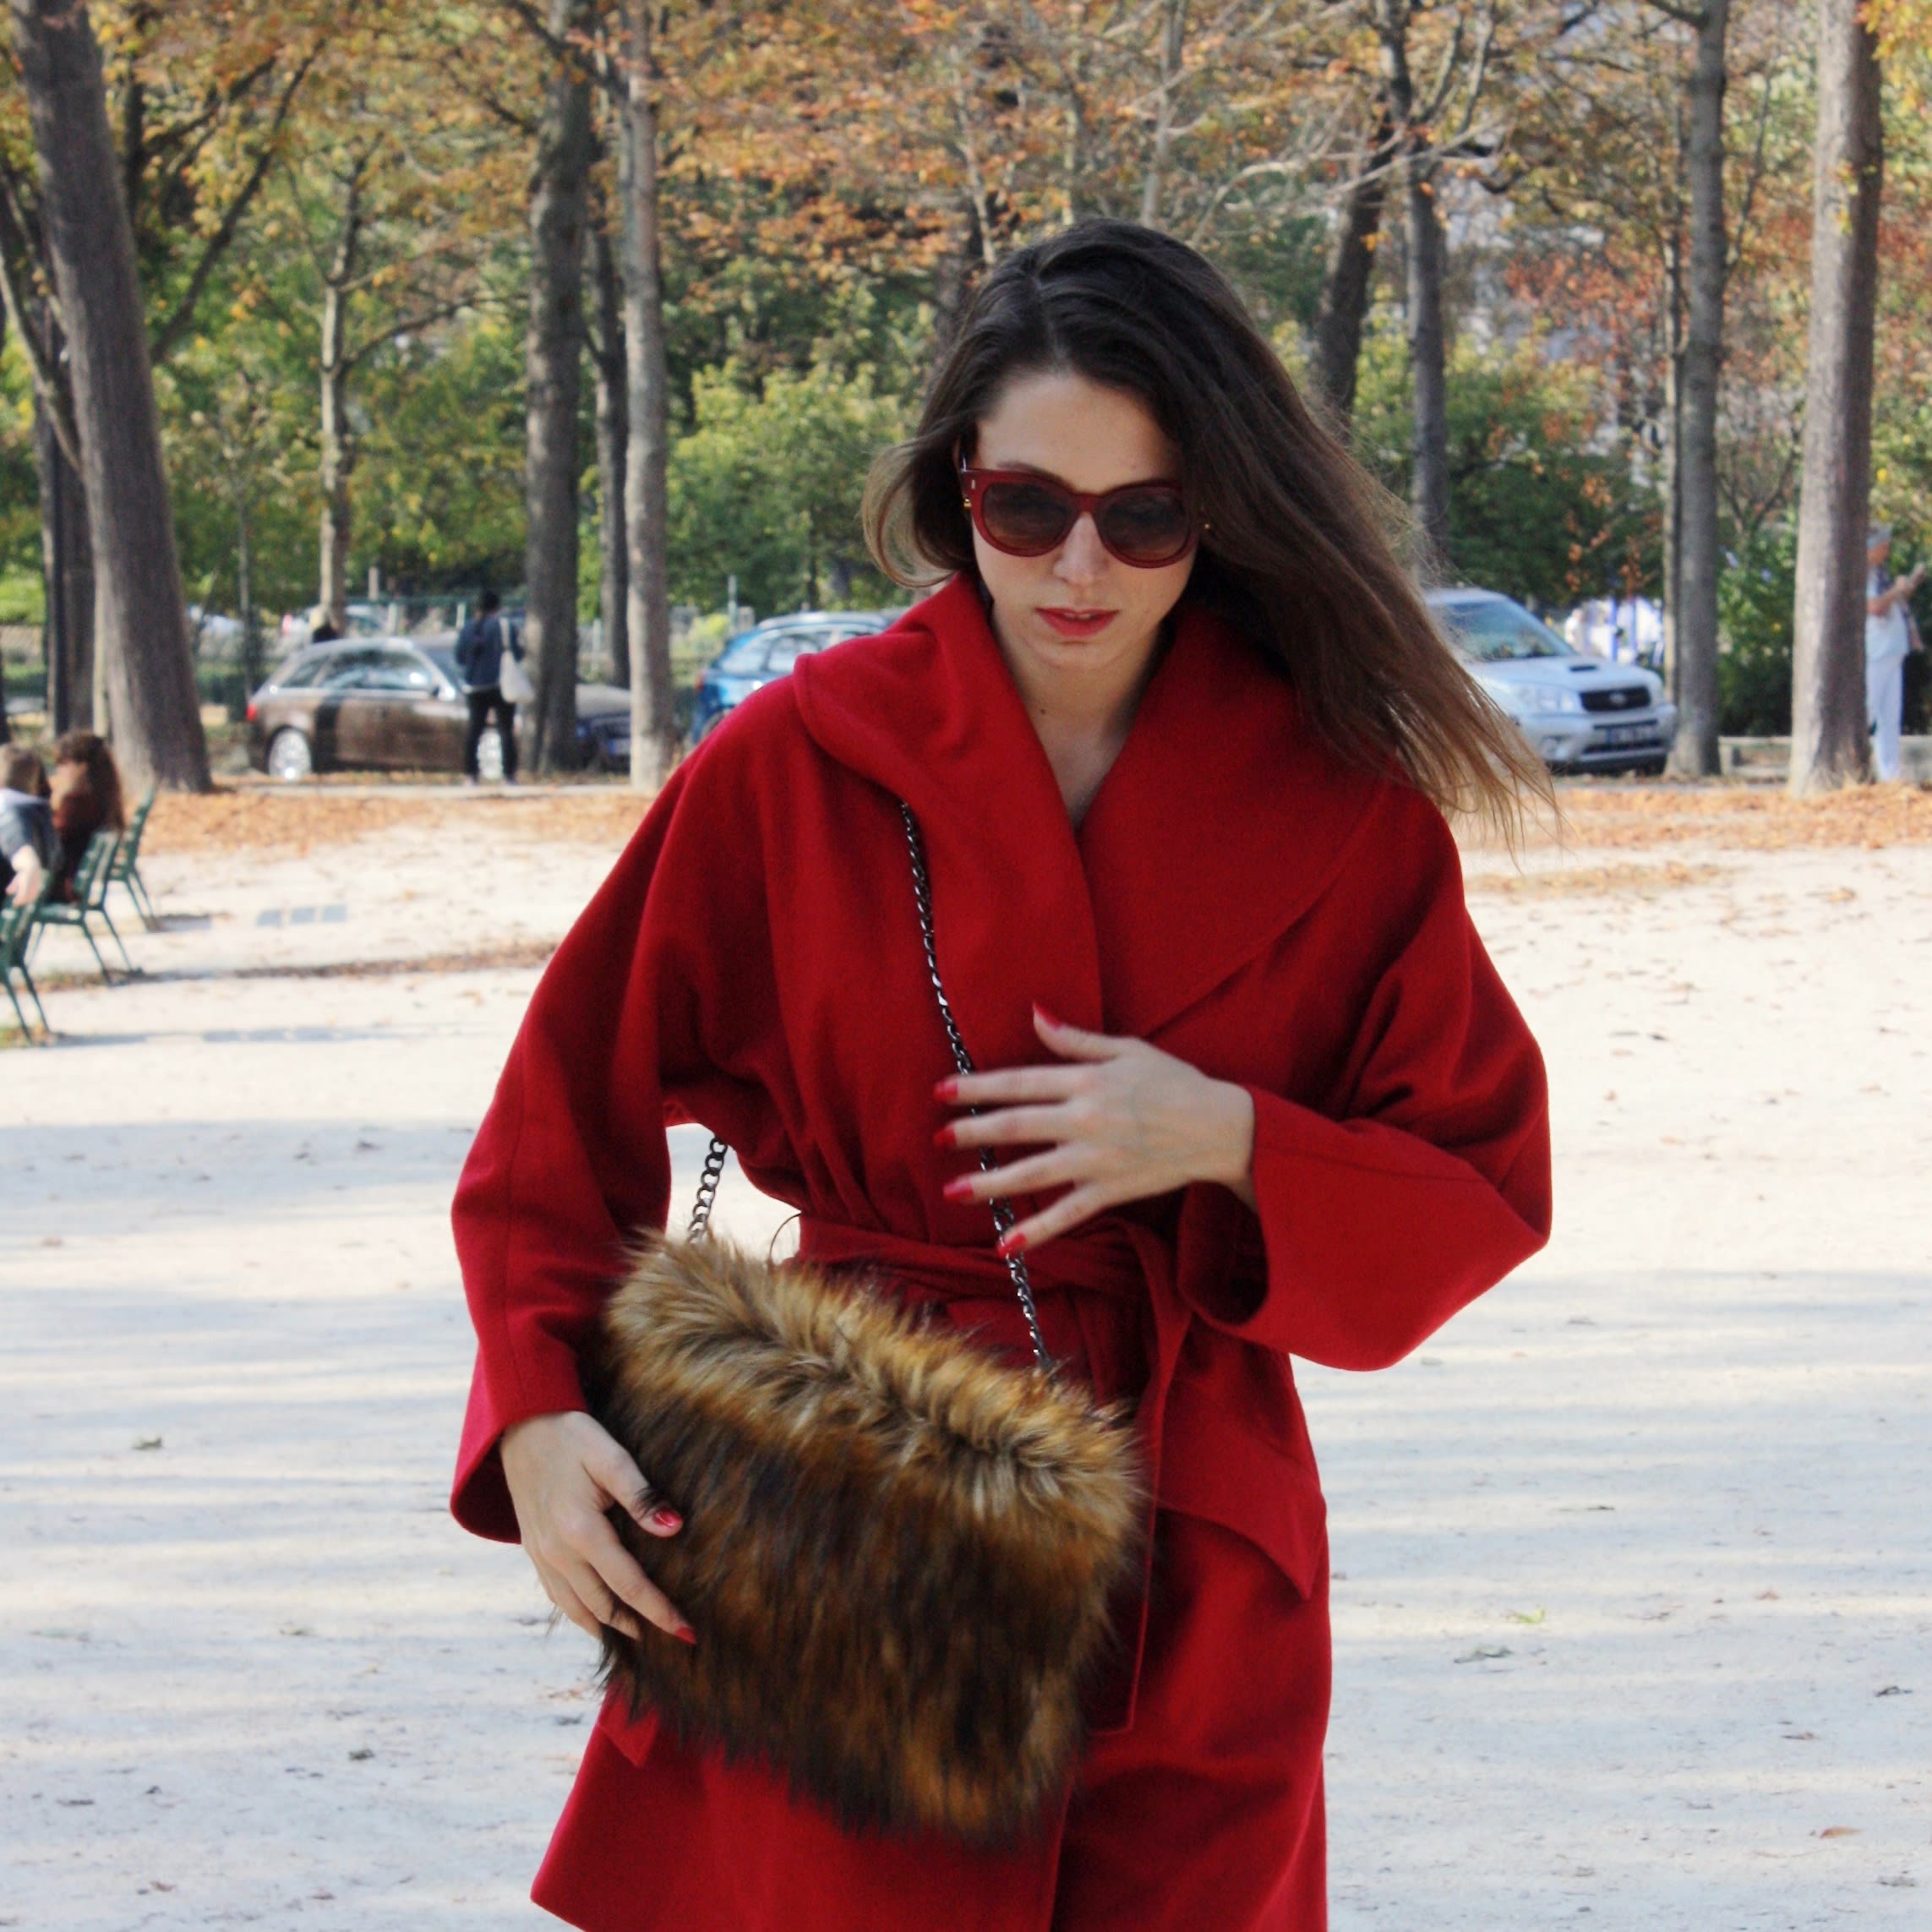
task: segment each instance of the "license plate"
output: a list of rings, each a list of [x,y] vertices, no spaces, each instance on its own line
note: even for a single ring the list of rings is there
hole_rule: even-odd
[[[1601,729],[1599,741],[1604,747],[1612,748],[1654,744],[1657,741],[1657,730],[1654,724],[1610,725]]]

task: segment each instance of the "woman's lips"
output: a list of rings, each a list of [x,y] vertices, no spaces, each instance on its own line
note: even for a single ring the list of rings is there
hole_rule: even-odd
[[[1061,635],[1070,636],[1084,636],[1095,634],[1111,623],[1116,613],[1111,609],[1093,610],[1041,608],[1039,614]]]

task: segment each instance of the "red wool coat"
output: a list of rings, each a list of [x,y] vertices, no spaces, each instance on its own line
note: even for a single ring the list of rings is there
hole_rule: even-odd
[[[1032,1256],[1051,1345],[1108,1394],[1135,1398],[1160,1510],[1145,1605],[1094,1709],[1096,1733],[1074,1792],[1033,1840],[1001,1853],[848,1835],[750,1766],[727,1766],[607,1706],[535,1891],[539,1903],[592,1932],[968,1932],[1319,1931],[1324,1923],[1320,1763],[1329,1669],[1324,1509],[1289,1357],[1362,1370],[1391,1364],[1543,1242],[1550,1223],[1547,1100],[1540,1056],[1466,918],[1454,846],[1439,814],[1411,788],[1343,767],[1303,729],[1286,681],[1214,619],[1186,605],[1119,758],[1076,833],[972,586],[958,579],[882,636],[844,644],[751,699],[679,768],[543,979],[461,1182],[455,1226],[479,1347],[453,1504],[466,1527],[506,1541],[517,1533],[494,1444],[529,1415],[583,1406],[576,1359],[632,1230],[663,1225],[671,1206],[665,1123],[696,1120],[726,1137],[757,1186],[801,1209],[804,1251],[830,1263],[884,1261],[909,1292],[1016,1349],[1024,1338],[983,1206],[941,1198],[969,1156],[936,1150],[933,1082],[952,1069],[924,963],[897,800],[917,814],[929,851],[941,973],[977,1065],[1035,1063],[1034,1001],[1075,1025],[1142,1038],[1254,1094],[1256,1213],[1210,1184],[1114,1214]]]

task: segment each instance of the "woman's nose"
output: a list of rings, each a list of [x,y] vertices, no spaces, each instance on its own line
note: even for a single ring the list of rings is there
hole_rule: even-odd
[[[1062,543],[1056,567],[1056,574],[1074,581],[1089,581],[1101,574],[1105,567],[1107,554],[1099,538],[1094,517],[1090,512],[1083,512]]]

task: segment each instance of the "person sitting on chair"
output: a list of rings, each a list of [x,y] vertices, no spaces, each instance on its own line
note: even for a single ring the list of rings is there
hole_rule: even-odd
[[[0,890],[14,904],[27,903],[38,897],[44,876],[58,862],[59,847],[46,796],[47,783],[40,758],[24,747],[10,745],[0,748]]]
[[[54,746],[55,767],[51,784],[51,811],[60,848],[56,897],[70,901],[74,876],[96,832],[104,829],[123,833],[127,823],[123,792],[117,765],[106,741],[93,732],[75,729],[63,735]]]

